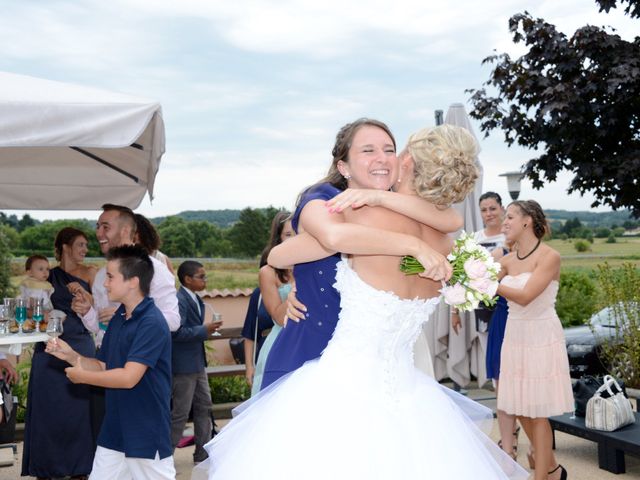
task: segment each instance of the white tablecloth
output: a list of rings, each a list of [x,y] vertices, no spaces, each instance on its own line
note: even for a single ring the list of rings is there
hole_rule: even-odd
[[[46,342],[50,338],[48,334],[40,332],[36,333],[10,334],[0,336],[0,352],[9,354],[18,355],[22,352],[23,345],[42,341]]]

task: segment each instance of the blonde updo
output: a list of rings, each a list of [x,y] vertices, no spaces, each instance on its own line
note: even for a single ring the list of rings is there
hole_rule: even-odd
[[[478,150],[474,137],[466,130],[460,127],[448,125],[442,125],[423,129],[410,136],[406,149],[413,159],[415,166],[414,187],[417,195],[436,205],[447,206],[462,201],[473,188],[479,175],[475,160]]]

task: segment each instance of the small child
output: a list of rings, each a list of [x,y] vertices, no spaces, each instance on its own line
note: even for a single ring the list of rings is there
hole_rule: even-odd
[[[207,459],[207,454],[203,447],[211,438],[212,429],[211,414],[212,401],[207,376],[205,371],[206,361],[204,342],[221,326],[222,322],[204,321],[205,311],[204,302],[194,293],[206,289],[206,274],[202,264],[188,259],[180,265],[177,272],[181,287],[177,293],[181,324],[180,328],[172,334],[173,347],[172,358],[173,383],[172,390],[172,445],[174,449],[181,438],[192,404],[193,410],[195,451],[193,456],[195,464]]]
[[[44,309],[49,310],[53,309],[50,298],[54,288],[48,280],[50,267],[47,257],[40,255],[31,255],[25,262],[26,277],[20,282],[20,293],[21,297],[27,299],[31,298],[42,299]]]
[[[171,366],[171,338],[166,320],[149,295],[150,285],[153,274],[153,264],[144,250],[138,246],[127,245],[113,248],[107,253],[106,279],[104,285],[110,301],[122,303],[111,320],[96,359],[81,356],[60,339],[49,340],[46,348],[47,352],[71,364],[66,370],[67,377],[74,383],[83,383],[106,388],[105,415],[99,435],[91,476],[92,480],[98,480],[124,477],[137,478],[174,479],[176,474],[172,453],[170,430]]]

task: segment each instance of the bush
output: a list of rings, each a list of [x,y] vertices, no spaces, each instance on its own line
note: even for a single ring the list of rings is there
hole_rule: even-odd
[[[608,237],[606,241],[606,243],[610,244],[618,242],[617,241],[615,236],[612,232]]]
[[[596,284],[590,275],[583,272],[567,272],[560,275],[559,289],[556,304],[556,311],[564,327],[584,324],[597,309],[598,300]]]
[[[563,233],[558,237],[562,240],[567,241],[569,238],[569,236],[565,233]]]
[[[601,355],[610,372],[616,377],[622,379],[628,387],[640,388],[640,310],[638,306],[640,302],[640,273],[632,263],[626,263],[614,271],[607,263],[598,267],[598,281],[603,294],[604,305],[613,307],[613,313],[616,325],[614,338],[603,343]]]
[[[12,387],[12,394],[18,398],[18,402],[16,416],[16,421],[22,424],[25,420],[28,387],[31,365],[32,346],[30,346],[25,349],[20,356],[21,360],[17,365],[16,368],[18,375],[18,380]]]
[[[617,227],[612,230],[613,234],[617,237],[621,237],[625,232],[625,229],[622,227]]]
[[[213,377],[209,378],[209,383],[211,391],[212,401],[215,403],[240,402],[247,400],[251,394],[251,390],[246,381],[244,376],[226,376],[224,377]]]
[[[584,252],[592,250],[590,244],[587,240],[581,239],[574,241],[574,246],[577,251],[580,252]]]

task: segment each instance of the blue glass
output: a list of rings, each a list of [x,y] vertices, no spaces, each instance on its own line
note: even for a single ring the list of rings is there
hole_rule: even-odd
[[[18,298],[16,301],[15,319],[18,324],[19,328],[19,334],[23,333],[23,325],[27,318],[27,307],[25,299]]]

